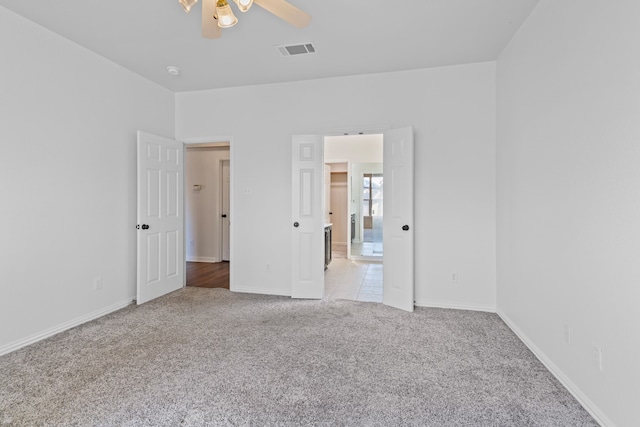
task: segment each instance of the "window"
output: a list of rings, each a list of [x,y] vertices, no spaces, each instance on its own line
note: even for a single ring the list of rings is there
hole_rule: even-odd
[[[363,198],[362,213],[364,217],[379,216],[383,216],[383,178],[382,174],[364,174],[363,179]]]

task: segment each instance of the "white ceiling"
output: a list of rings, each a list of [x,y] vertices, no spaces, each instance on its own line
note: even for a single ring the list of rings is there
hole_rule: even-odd
[[[1,5],[169,89],[173,91],[187,91],[424,68],[495,60],[519,27],[537,4],[538,0],[346,0],[341,1],[289,0],[293,4],[312,15],[312,23],[306,28],[298,30],[254,4],[248,13],[240,13],[230,0],[239,21],[235,27],[223,30],[222,38],[211,40],[200,37],[200,2],[186,15],[176,0],[0,0]],[[316,54],[282,57],[273,46],[313,42],[317,49]],[[182,71],[179,77],[170,76],[165,69],[170,65],[178,66]]]

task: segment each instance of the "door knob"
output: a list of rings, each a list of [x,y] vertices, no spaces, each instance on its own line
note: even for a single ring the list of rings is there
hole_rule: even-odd
[[[220,215],[223,217],[221,218],[225,218],[228,216],[225,214]]]
[[[293,226],[297,228],[298,226],[299,228],[299,223],[298,222],[294,222]]]
[[[407,231],[409,230],[409,226],[407,225],[403,225],[402,228],[402,230]]]
[[[142,227],[143,230],[146,230],[150,228],[149,225],[145,224],[143,224]]]

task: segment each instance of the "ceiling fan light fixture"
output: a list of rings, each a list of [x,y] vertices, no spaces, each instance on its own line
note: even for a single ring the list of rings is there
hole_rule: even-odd
[[[196,4],[198,0],[178,0],[184,9],[186,13],[189,13],[192,7]]]
[[[247,12],[253,4],[253,0],[234,0],[238,7],[241,12]]]
[[[229,5],[226,0],[218,0],[216,7],[216,13],[218,22],[218,26],[222,28],[229,28],[235,25],[238,21]]]

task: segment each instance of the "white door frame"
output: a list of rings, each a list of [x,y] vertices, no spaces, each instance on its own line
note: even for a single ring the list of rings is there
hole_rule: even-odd
[[[178,140],[184,143],[184,150],[186,151],[187,147],[192,147],[205,146],[208,144],[229,143],[229,152],[230,174],[229,214],[231,218],[235,211],[234,196],[234,163],[235,155],[234,157],[235,145],[233,136],[214,136],[210,137],[203,137],[181,138]],[[230,225],[230,260],[235,260],[235,237],[233,222]],[[236,263],[230,262],[229,269],[229,279],[230,291],[234,290],[235,269]],[[186,287],[186,251],[184,251],[183,268],[183,287]],[[184,229],[186,229],[186,214],[184,217]],[[186,180],[183,172],[183,181],[186,186]],[[186,234],[183,232],[184,240],[186,240]],[[186,188],[184,192],[186,195]],[[183,243],[186,245],[186,241]]]

